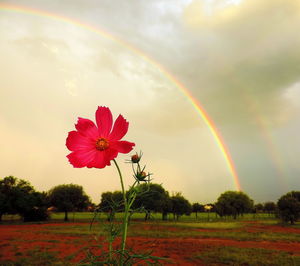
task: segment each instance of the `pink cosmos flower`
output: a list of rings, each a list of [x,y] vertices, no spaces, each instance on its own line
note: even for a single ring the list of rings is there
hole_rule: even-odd
[[[67,157],[72,165],[76,168],[88,167],[89,168],[104,168],[105,166],[110,165],[110,161],[117,157],[118,153],[129,153],[136,144],[126,141],[121,141],[121,140],[127,132],[129,123],[120,114],[113,125],[113,118],[110,109],[106,107],[98,107],[95,115],[97,127],[94,122],[88,119],[78,118],[77,124],[75,125],[76,131],[69,132],[66,142],[66,146],[71,152]]]

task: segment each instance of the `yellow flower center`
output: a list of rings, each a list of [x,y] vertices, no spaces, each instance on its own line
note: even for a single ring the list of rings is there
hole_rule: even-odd
[[[99,138],[96,142],[96,149],[99,150],[103,151],[104,150],[108,148],[109,147],[109,143],[107,139],[100,137],[102,138]]]

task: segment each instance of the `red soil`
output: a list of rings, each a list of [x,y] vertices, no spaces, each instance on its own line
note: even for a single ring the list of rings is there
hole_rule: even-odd
[[[63,223],[59,224],[54,224],[17,225],[0,225],[0,260],[15,260],[19,251],[23,254],[34,249],[57,252],[61,259],[74,254],[73,261],[80,261],[84,256],[83,247],[87,247],[98,243],[94,240],[91,240],[91,236],[73,236],[61,235],[53,233],[43,233],[44,227],[58,226],[65,227],[72,226],[76,223]],[[226,239],[210,238],[197,238],[158,238],[128,237],[128,247],[132,247],[136,251],[152,251],[152,255],[157,256],[170,258],[175,265],[201,265],[201,261],[191,260],[193,256],[210,247],[215,247],[228,246],[244,248],[260,248],[277,251],[285,251],[295,255],[300,255],[300,243],[294,242],[248,241],[239,241]],[[279,232],[299,234],[300,230],[298,229],[275,226],[266,226],[259,224],[252,224],[245,229],[251,231],[270,230],[274,232]],[[162,230],[169,230],[169,228],[162,228]],[[172,230],[181,230],[177,228],[172,228]]]

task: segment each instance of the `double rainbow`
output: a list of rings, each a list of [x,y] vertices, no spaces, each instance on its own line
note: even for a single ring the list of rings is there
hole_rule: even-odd
[[[4,3],[0,3],[0,11],[6,11],[17,12],[31,15],[40,16],[52,19],[77,26],[86,30],[93,32],[111,40],[117,43],[136,54],[141,58],[157,68],[161,73],[179,89],[192,105],[201,118],[205,123],[209,129],[214,138],[214,139],[224,158],[229,171],[233,178],[234,183],[237,190],[240,191],[241,187],[237,172],[234,164],[228,149],[221,135],[212,119],[209,116],[198,100],[194,98],[190,91],[164,67],[156,61],[149,56],[144,53],[127,42],[118,38],[105,30],[82,22],[75,19],[64,16],[58,14],[54,14],[43,10],[17,5],[8,4]]]

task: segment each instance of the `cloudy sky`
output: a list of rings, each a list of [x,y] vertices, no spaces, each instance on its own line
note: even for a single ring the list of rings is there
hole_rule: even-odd
[[[202,106],[214,122],[224,140],[234,163],[242,190],[257,202],[278,199],[280,195],[291,190],[300,190],[300,142],[299,138],[300,120],[300,0],[151,0],[113,0],[24,0],[0,1],[0,177],[11,175],[30,181],[38,190],[47,190],[58,184],[76,183],[81,185],[97,204],[102,192],[120,189],[117,173],[113,166],[102,169],[73,168],[65,157],[68,153],[65,143],[68,132],[73,130],[77,117],[94,118],[95,109],[100,105],[110,107],[115,117],[120,113],[131,123],[125,139],[136,143],[136,151],[144,151],[143,159],[148,171],[153,173],[154,182],[162,184],[170,193],[181,191],[190,201],[203,203],[214,202],[221,193],[227,190],[236,190],[237,186],[220,148],[208,127],[189,99],[175,83],[176,78]],[[129,156],[121,155],[117,158],[126,176],[126,185],[132,184],[130,165],[123,163]]]

